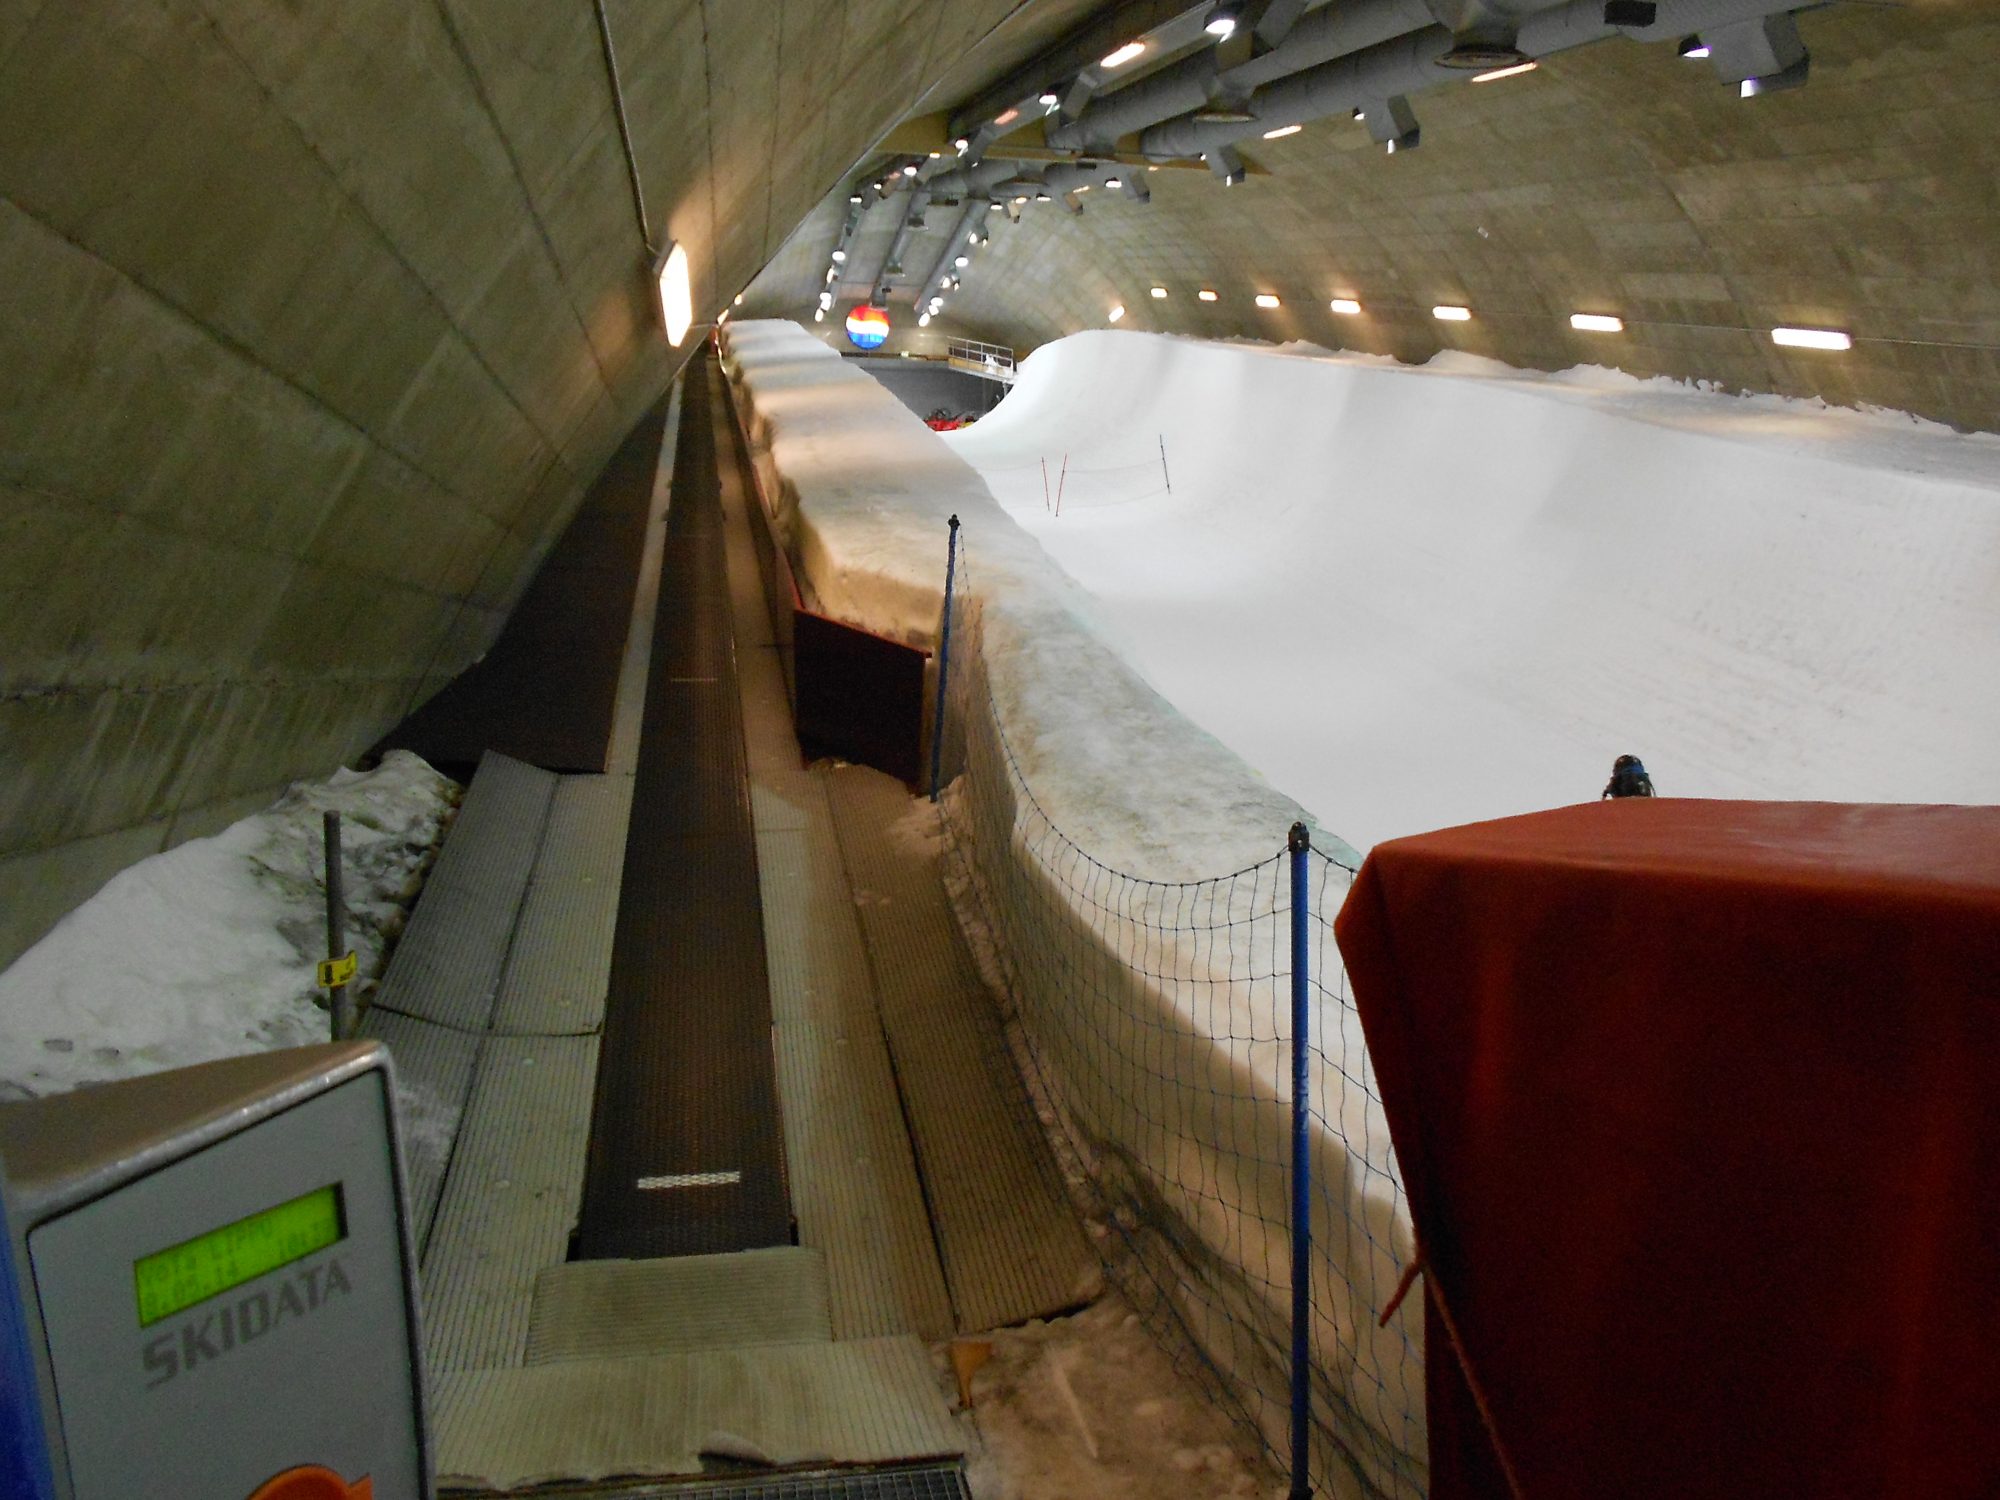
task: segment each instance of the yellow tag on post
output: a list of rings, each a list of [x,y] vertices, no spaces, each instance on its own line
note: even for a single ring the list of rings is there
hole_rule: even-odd
[[[320,987],[331,989],[345,986],[353,980],[358,970],[358,961],[355,953],[351,951],[339,959],[321,960],[317,966],[317,981]]]

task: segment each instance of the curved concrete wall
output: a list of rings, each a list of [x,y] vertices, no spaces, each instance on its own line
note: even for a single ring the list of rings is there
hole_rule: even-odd
[[[0,8],[0,528],[0,965],[124,864],[248,809],[285,783],[357,753],[482,651],[601,464],[683,358],[660,336],[592,0],[357,0],[337,5],[271,5],[258,0],[20,0]],[[607,1],[653,233],[687,243],[696,269],[696,318],[712,319],[854,160],[911,107],[940,64],[976,56],[1012,0]]]

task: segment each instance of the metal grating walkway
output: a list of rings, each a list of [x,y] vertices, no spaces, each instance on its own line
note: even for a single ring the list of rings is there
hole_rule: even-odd
[[[940,1390],[926,1347],[912,1338],[817,1344],[778,1344],[650,1357],[563,1361],[524,1368],[438,1373],[433,1384],[432,1404],[440,1486],[505,1490],[557,1480],[588,1481],[630,1476],[701,1475],[704,1454],[785,1467],[880,1463],[961,1455],[966,1441]]]
[[[790,1244],[792,1229],[771,1037],[771,1011],[718,489],[719,372],[706,354],[691,363],[686,381],[630,824],[626,841],[590,1155],[575,1256],[585,1260],[703,1254]]]
[[[979,978],[946,898],[934,851],[918,856],[903,822],[933,815],[899,783],[868,768],[840,765],[823,773],[880,997],[883,1028],[900,1085],[959,1331],[972,1332],[1048,1316],[1094,1298],[1102,1288],[1101,1270],[1078,1222],[1007,1046],[994,998]]]
[[[650,1487],[596,1492],[591,1500],[971,1500],[962,1464],[922,1464],[860,1470],[838,1470],[813,1473],[674,1484],[671,1488]]]

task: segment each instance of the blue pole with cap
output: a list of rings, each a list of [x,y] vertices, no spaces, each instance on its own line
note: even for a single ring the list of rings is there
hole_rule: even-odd
[[[1292,1065],[1291,1256],[1292,1296],[1291,1404],[1291,1482],[1288,1500],[1309,1500],[1310,1412],[1310,1176],[1308,1103],[1309,971],[1308,910],[1310,833],[1303,821],[1293,824],[1287,842],[1291,863],[1292,980]]]

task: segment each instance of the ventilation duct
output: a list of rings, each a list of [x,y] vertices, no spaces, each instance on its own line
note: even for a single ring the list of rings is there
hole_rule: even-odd
[[[1188,114],[1144,131],[1140,150],[1154,158],[1196,157],[1255,135],[1267,119],[1299,124],[1361,109],[1463,78],[1463,73],[1441,63],[1459,40],[1448,27],[1434,25],[1280,79],[1255,90],[1248,105],[1259,119],[1240,124],[1202,124]],[[1719,33],[1723,28],[1770,19],[1788,22],[1785,6],[1772,6],[1769,0],[1660,0],[1653,24],[1644,28],[1607,24],[1604,0],[1571,0],[1565,4],[1527,17],[1519,24],[1518,46],[1527,57],[1539,57],[1621,34],[1645,41],[1677,40],[1688,32]]]

